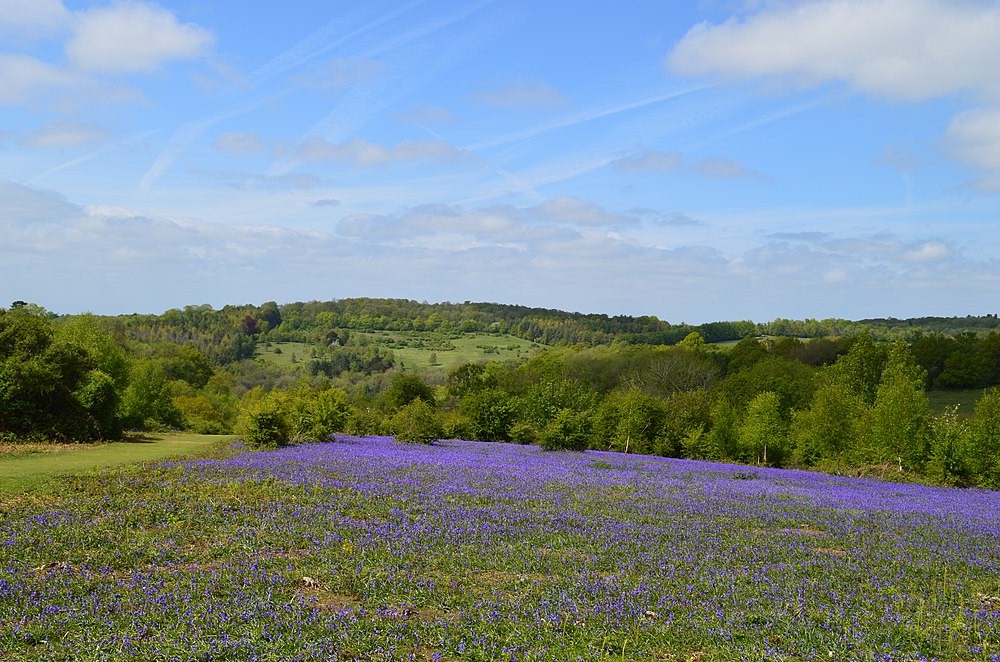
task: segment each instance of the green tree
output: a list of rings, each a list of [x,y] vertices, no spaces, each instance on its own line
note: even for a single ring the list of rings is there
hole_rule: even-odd
[[[867,447],[870,459],[877,462],[897,462],[900,469],[919,470],[927,456],[927,428],[931,415],[931,409],[925,392],[926,372],[916,364],[907,346],[900,341],[890,346],[874,403],[869,411],[868,422],[869,441]]]
[[[460,405],[462,412],[469,418],[470,430],[475,439],[483,441],[510,441],[510,430],[516,419],[515,414],[516,410],[514,400],[507,393],[497,390],[481,392],[463,399]]]
[[[629,453],[650,454],[654,452],[654,442],[659,434],[665,415],[663,401],[636,390],[629,390],[611,394],[602,400],[595,410],[592,422],[592,439],[591,448]]]
[[[866,417],[867,407],[860,396],[843,384],[827,379],[815,392],[810,408],[795,412],[790,430],[794,461],[799,464],[814,465],[829,459],[839,459],[845,451],[853,449],[858,441],[858,422]]]
[[[772,392],[763,392],[756,395],[749,403],[738,433],[740,451],[743,461],[766,465],[771,464],[780,465],[787,451],[787,430],[781,415],[779,395]]]
[[[128,386],[121,399],[121,416],[126,427],[132,429],[179,429],[184,427],[183,417],[173,402],[174,393],[171,387],[162,363],[154,359],[142,359],[133,362]]]
[[[434,406],[436,402],[433,389],[419,378],[410,374],[400,373],[393,376],[388,388],[383,395],[383,400],[387,407],[394,410],[401,408],[417,399],[421,399],[429,405]]]
[[[588,441],[590,434],[590,417],[588,411],[577,411],[570,409],[561,409],[542,430],[539,435],[539,444],[546,450],[567,450],[582,451],[587,449]]]
[[[992,388],[985,392],[975,405],[973,416],[970,422],[969,451],[969,462],[974,478],[978,484],[993,489],[1000,489],[1000,390]]]
[[[840,357],[834,365],[831,373],[836,381],[844,385],[863,399],[865,403],[870,405],[874,403],[887,357],[886,348],[876,345],[870,334],[866,332],[856,337],[846,355]]]
[[[970,484],[972,476],[972,470],[970,466],[970,427],[966,419],[957,414],[957,405],[932,418],[929,429],[930,444],[929,457],[925,472],[937,482],[948,485],[963,486]]]
[[[710,423],[711,396],[706,389],[697,389],[672,394],[663,401],[663,417],[656,443],[656,454],[671,457],[679,457],[684,454],[682,442],[686,439],[691,442],[690,436],[693,430],[706,430]],[[698,440],[699,444],[707,443],[707,440]]]

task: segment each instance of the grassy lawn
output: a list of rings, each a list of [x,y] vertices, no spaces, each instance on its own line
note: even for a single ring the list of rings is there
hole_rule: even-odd
[[[64,475],[80,473],[99,468],[127,464],[140,463],[207,452],[233,437],[182,433],[144,435],[119,442],[94,444],[38,444],[0,445],[0,494],[47,487],[55,483],[54,479]]]

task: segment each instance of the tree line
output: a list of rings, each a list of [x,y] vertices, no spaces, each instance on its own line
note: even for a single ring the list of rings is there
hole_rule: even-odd
[[[417,441],[448,437],[539,444],[547,448],[594,449],[844,471],[879,470],[951,484],[1000,487],[1000,395],[988,390],[972,412],[931,412],[926,388],[991,385],[1000,380],[1000,335],[994,331],[918,332],[911,342],[882,340],[870,333],[813,339],[745,337],[731,347],[719,349],[693,330],[673,346],[625,342],[562,344],[529,359],[464,364],[441,378],[401,370],[389,352],[367,344],[363,333],[352,333],[329,304],[234,306],[218,311],[200,305],[155,316],[58,316],[24,302],[0,313],[0,438],[7,441],[34,439],[81,441],[118,438],[127,430],[186,429],[209,433],[239,433],[256,445],[275,445],[294,439],[327,439],[331,433],[390,434]],[[306,370],[292,372],[212,348],[249,347],[294,333],[317,344]],[[643,319],[630,328],[637,330],[655,322]]]

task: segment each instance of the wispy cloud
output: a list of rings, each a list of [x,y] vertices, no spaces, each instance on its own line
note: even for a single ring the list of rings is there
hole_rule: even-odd
[[[72,147],[97,143],[105,139],[109,132],[106,128],[92,125],[69,122],[51,122],[44,125],[24,138],[22,142],[27,146],[45,148],[58,148]]]
[[[463,153],[452,145],[442,140],[424,141],[405,140],[392,147],[387,147],[369,142],[359,137],[339,144],[332,144],[320,138],[311,138],[302,143],[297,150],[298,157],[307,161],[324,161],[331,160],[346,161],[355,165],[365,167],[372,167],[410,161],[453,161],[468,158],[468,155]]]
[[[509,109],[555,108],[568,104],[568,99],[555,87],[543,82],[518,81],[493,90],[475,94],[473,98],[480,102],[493,107]]]
[[[655,151],[650,151],[638,155],[621,158],[612,163],[613,167],[623,172],[672,171],[680,168],[683,160],[682,154],[678,151],[665,152]]]
[[[248,132],[228,131],[220,134],[212,144],[217,149],[228,154],[240,156],[259,154],[265,149],[265,145],[259,134],[255,132]]]
[[[515,132],[499,135],[487,140],[473,143],[464,147],[470,150],[479,151],[530,139],[547,133],[598,120],[618,114],[636,110],[709,89],[709,85],[696,85],[639,99],[577,111],[544,123]]]

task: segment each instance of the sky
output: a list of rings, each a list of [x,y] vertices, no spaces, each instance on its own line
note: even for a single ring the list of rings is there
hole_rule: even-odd
[[[157,313],[186,306],[387,297],[433,302],[487,301],[611,315],[653,315],[670,322],[978,315],[1000,313],[1000,1],[982,0],[573,0],[366,1],[262,0],[0,0],[0,307],[21,299],[60,313]]]

